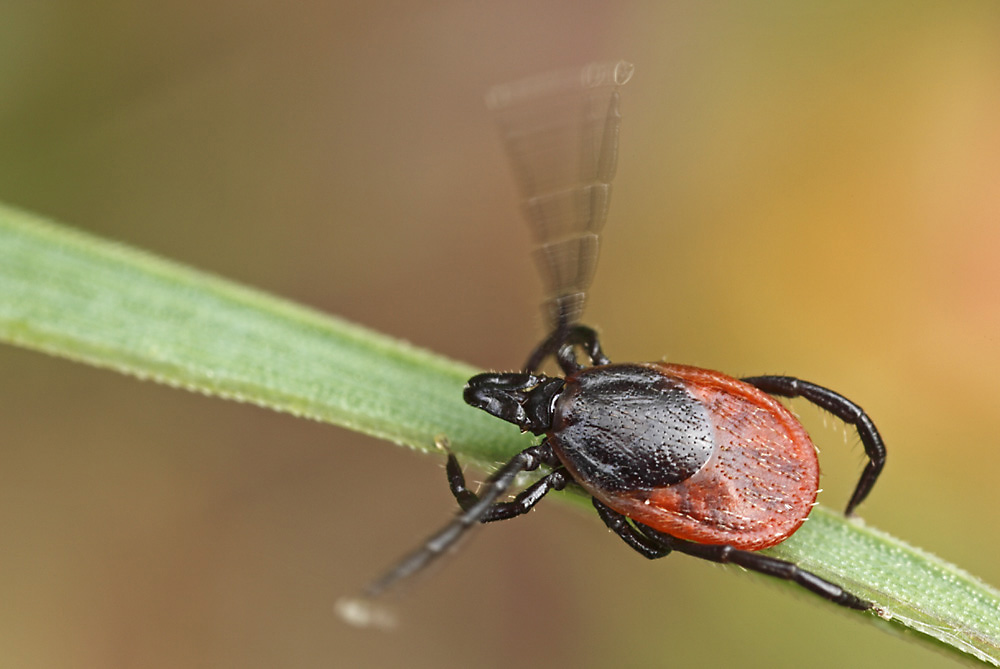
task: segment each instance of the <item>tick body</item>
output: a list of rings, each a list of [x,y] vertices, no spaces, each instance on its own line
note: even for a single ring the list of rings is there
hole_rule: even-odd
[[[521,371],[479,374],[468,381],[464,391],[465,402],[543,438],[502,465],[476,493],[468,489],[456,457],[447,456],[448,484],[461,509],[454,519],[367,589],[366,598],[374,598],[421,569],[452,547],[470,527],[527,514],[548,492],[574,486],[589,495],[602,522],[632,549],[651,560],[675,551],[715,562],[730,563],[793,582],[837,604],[864,611],[873,604],[795,565],[757,552],[784,541],[803,525],[817,499],[819,471],[816,449],[800,422],[774,397],[803,398],[856,428],[868,460],[845,510],[848,515],[867,497],[885,464],[886,451],[875,425],[860,407],[833,390],[789,376],[759,376],[737,379],[719,372],[666,362],[613,364],[605,354],[594,330],[578,323],[596,264],[600,230],[607,214],[616,162],[620,117],[618,88],[631,77],[631,66],[622,62],[537,77],[497,88],[489,94],[509,153],[519,173],[524,211],[535,235],[536,253],[546,285],[550,334],[534,349]],[[536,482],[504,501],[519,472],[541,470],[545,472]],[[552,376],[542,371],[547,362],[555,362],[560,371]]]
[[[451,489],[464,511],[450,526],[502,520],[526,513],[549,491],[575,484],[589,494],[600,517],[625,543],[647,558],[661,558],[675,551],[718,562],[729,562],[794,582],[844,607],[865,610],[873,604],[793,564],[755,552],[784,541],[804,523],[817,497],[819,471],[815,446],[797,419],[771,395],[804,398],[856,427],[869,459],[846,509],[848,514],[868,495],[884,465],[886,452],[880,436],[866,412],[835,391],[789,376],[762,376],[737,379],[715,371],[668,363],[612,364],[604,354],[595,332],[582,325],[560,327],[534,350],[524,372],[477,374],[465,387],[466,402],[545,438],[540,444],[521,453],[495,474],[479,497],[468,491],[453,455],[448,458]],[[508,502],[495,502],[518,471],[535,469],[544,464],[553,470]],[[557,361],[565,377],[549,377],[537,371],[550,354]],[[582,354],[589,365],[577,362]]]
[[[675,364],[652,363],[648,364],[619,364],[591,367],[569,376],[555,405],[547,441],[564,467],[588,493],[615,511],[656,530],[689,541],[755,550],[771,546],[790,536],[806,519],[817,497],[819,471],[815,448],[806,431],[784,406],[752,385],[713,371]]]

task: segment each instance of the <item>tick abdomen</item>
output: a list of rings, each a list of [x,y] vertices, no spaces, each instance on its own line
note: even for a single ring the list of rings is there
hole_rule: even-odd
[[[559,459],[587,491],[616,511],[651,527],[681,539],[753,550],[777,544],[801,526],[814,504],[818,488],[818,464],[815,449],[803,427],[784,406],[755,387],[718,372],[681,365],[651,363],[606,365],[587,368],[567,378],[564,391],[557,402],[548,439]]]

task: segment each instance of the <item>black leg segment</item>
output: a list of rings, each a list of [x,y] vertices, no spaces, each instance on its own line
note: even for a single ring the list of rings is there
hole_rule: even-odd
[[[554,355],[564,373],[568,375],[580,370],[582,366],[576,361],[575,347],[579,346],[590,360],[592,365],[601,365],[610,364],[609,360],[601,348],[597,334],[593,329],[582,325],[576,325],[567,327],[559,327],[536,347],[528,359],[523,369],[531,374],[536,372],[547,356]]]
[[[861,407],[838,393],[818,385],[792,377],[784,376],[759,376],[740,379],[769,394],[789,398],[801,397],[830,413],[856,428],[870,462],[863,471],[855,490],[846,508],[846,514],[851,515],[855,509],[869,494],[884,466],[886,458],[886,451],[884,443],[874,423]]]
[[[557,468],[516,495],[512,501],[495,503],[488,507],[479,520],[480,524],[509,519],[529,512],[550,490],[562,490],[572,479],[563,468]],[[477,495],[466,488],[464,475],[455,456],[450,453],[446,467],[450,490],[463,510],[467,511],[481,501]]]
[[[462,509],[466,511],[479,502],[479,497],[474,493],[467,489],[464,474],[455,456],[449,451],[446,466],[446,472],[450,490]]]
[[[839,605],[858,610],[869,610],[873,604],[856,596],[839,586],[802,569],[793,563],[781,560],[755,552],[736,549],[730,546],[701,544],[680,540],[640,524],[644,534],[669,548],[692,556],[719,563],[732,563],[753,571],[791,581],[818,595]]]
[[[793,563],[774,558],[755,552],[736,549],[727,545],[708,545],[681,540],[629,519],[596,499],[592,502],[603,522],[628,545],[646,558],[654,559],[663,557],[674,551],[715,562],[736,564],[750,570],[791,581],[818,595],[839,605],[858,610],[869,610],[873,604],[848,592],[841,587],[800,568]]]
[[[593,504],[603,522],[629,546],[643,556],[649,559],[656,559],[661,558],[669,554],[672,550],[659,542],[655,541],[643,534],[630,524],[626,516],[613,510],[595,498],[592,499]]]
[[[496,500],[506,493],[519,473],[533,470],[556,459],[550,447],[544,443],[526,449],[515,456],[489,478],[475,502],[460,511],[454,519],[433,535],[419,548],[406,556],[382,576],[367,587],[364,594],[367,599],[375,598],[423,569],[453,546],[470,528],[478,524],[493,506]],[[463,494],[463,498],[467,503],[471,498]]]

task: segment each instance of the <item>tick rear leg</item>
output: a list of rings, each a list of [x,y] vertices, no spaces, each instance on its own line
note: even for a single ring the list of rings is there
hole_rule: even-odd
[[[550,490],[562,490],[571,480],[569,475],[562,467],[554,470],[517,494],[512,501],[495,503],[484,512],[479,522],[485,523],[508,519],[528,513]],[[467,488],[463,472],[455,456],[449,453],[446,469],[450,489],[462,509],[467,511],[480,501],[478,496]]]
[[[713,562],[736,564],[750,570],[791,581],[839,605],[858,610],[869,610],[873,604],[846,591],[841,587],[800,568],[796,564],[749,551],[740,550],[726,545],[708,545],[681,540],[653,529],[640,523],[633,524],[627,517],[611,509],[595,498],[593,504],[604,523],[633,549],[651,560],[666,556],[673,550]]]
[[[792,377],[784,376],[760,376],[740,379],[769,394],[788,398],[801,397],[830,413],[856,428],[869,460],[850,499],[845,511],[846,515],[851,515],[855,509],[869,494],[884,466],[886,458],[886,447],[874,423],[861,407],[840,394],[821,386]]]
[[[603,522],[629,546],[648,559],[658,559],[669,554],[672,550],[665,546],[662,542],[654,541],[630,524],[627,517],[613,510],[595,498],[592,499],[593,504]]]
[[[637,524],[646,536],[670,549],[696,557],[714,562],[735,564],[750,570],[791,581],[818,595],[839,605],[858,610],[869,610],[873,604],[854,595],[841,587],[799,567],[794,563],[767,556],[757,552],[741,550],[727,545],[709,545],[681,540],[643,525]]]

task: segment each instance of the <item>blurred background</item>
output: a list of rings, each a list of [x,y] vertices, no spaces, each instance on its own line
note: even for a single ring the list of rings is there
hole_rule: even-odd
[[[296,300],[483,368],[515,368],[541,334],[540,294],[510,172],[482,95],[490,85],[552,68],[625,57],[638,65],[623,93],[624,120],[614,201],[586,320],[600,327],[608,354],[618,361],[667,359],[743,374],[788,373],[837,389],[869,410],[889,445],[889,467],[860,514],[875,525],[1000,585],[997,408],[1000,398],[1000,8],[995,2],[846,2],[820,9],[795,3],[382,2],[0,2],[0,200]],[[390,636],[348,628],[331,613],[336,598],[353,592],[452,513],[441,462],[337,428],[182,392],[2,345],[0,359],[0,665],[23,667],[263,667],[640,666],[691,663],[825,667],[938,666],[943,658],[880,632],[817,600],[683,556],[647,563],[603,529],[595,517],[552,502],[524,519],[484,529],[448,565],[413,588],[399,609],[404,625]],[[794,404],[822,450],[824,505],[842,509],[864,461],[857,437],[806,405]]]

